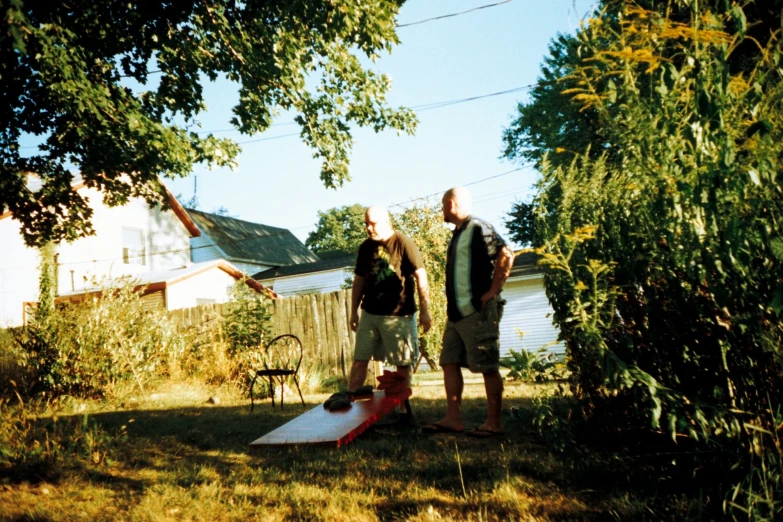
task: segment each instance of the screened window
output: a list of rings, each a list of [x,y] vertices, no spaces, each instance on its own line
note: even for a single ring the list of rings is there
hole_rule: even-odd
[[[140,229],[122,227],[123,263],[133,265],[146,265],[146,253],[144,231]]]

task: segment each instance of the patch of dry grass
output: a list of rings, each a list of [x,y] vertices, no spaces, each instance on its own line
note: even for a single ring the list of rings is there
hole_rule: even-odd
[[[249,452],[247,444],[303,412],[293,400],[282,410],[263,400],[251,414],[248,401],[238,389],[215,389],[194,381],[165,383],[144,399],[123,398],[124,408],[108,404],[72,405],[88,412],[99,428],[105,446],[105,459],[94,460],[64,456],[58,475],[44,479],[14,477],[13,470],[0,477],[0,520],[284,520],[419,521],[478,520],[579,520],[638,514],[638,504],[604,498],[597,500],[569,489],[569,467],[535,441],[520,420],[506,415],[505,436],[489,440],[475,440],[463,435],[426,435],[415,429],[399,427],[373,428],[345,448],[296,447]],[[443,387],[423,383],[438,380],[436,373],[417,376],[412,403],[419,424],[435,421],[444,413]],[[466,428],[482,423],[485,402],[483,385],[468,383],[465,389]],[[507,383],[505,407],[525,407],[543,387]],[[329,393],[307,394],[308,409],[322,402]],[[205,403],[213,394],[221,398],[219,406]],[[51,417],[38,420],[44,425],[54,423]],[[69,412],[61,412],[58,422],[63,422]]]

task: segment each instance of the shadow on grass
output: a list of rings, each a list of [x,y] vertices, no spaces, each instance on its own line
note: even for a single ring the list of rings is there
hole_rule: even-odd
[[[656,495],[644,484],[622,479],[629,466],[609,462],[585,451],[579,456],[551,451],[524,419],[504,415],[504,435],[490,439],[474,439],[462,434],[426,434],[408,426],[372,427],[347,447],[296,446],[249,450],[249,443],[321,403],[294,404],[273,408],[268,401],[259,403],[252,413],[248,404],[236,406],[195,406],[166,409],[130,410],[89,415],[102,434],[95,448],[106,456],[96,465],[87,460],[66,460],[56,475],[44,478],[53,484],[78,478],[104,488],[137,492],[173,485],[186,490],[216,483],[229,492],[244,489],[243,499],[255,505],[286,505],[292,519],[319,519],[318,503],[329,505],[331,497],[322,498],[311,492],[333,491],[335,495],[367,497],[378,520],[397,520],[415,516],[429,509],[461,519],[467,509],[475,519],[522,519],[532,515],[550,519],[577,520],[611,520],[619,513],[638,519],[656,519],[639,506],[627,506],[629,494]],[[418,426],[438,420],[445,411],[445,400],[415,397],[411,400]],[[486,410],[485,399],[464,399],[465,429],[482,424]],[[13,468],[5,478],[6,484],[32,480]],[[514,398],[513,403],[521,409],[531,408],[530,398]],[[520,502],[517,496],[536,498],[535,508]],[[298,500],[302,494],[314,496],[308,506]],[[69,419],[75,423],[83,416],[73,416]]]

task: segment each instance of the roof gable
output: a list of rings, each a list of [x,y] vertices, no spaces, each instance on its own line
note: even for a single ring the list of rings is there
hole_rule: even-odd
[[[233,261],[255,262],[263,264],[280,266],[314,262],[319,259],[311,252],[287,229],[258,224],[230,217],[213,214],[191,209],[186,210],[203,234],[207,236]]]

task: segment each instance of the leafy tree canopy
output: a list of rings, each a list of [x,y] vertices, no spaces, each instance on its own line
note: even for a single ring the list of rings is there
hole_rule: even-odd
[[[539,171],[545,158],[550,168],[566,167],[583,155],[595,159],[603,156],[619,160],[623,156],[618,149],[618,142],[610,138],[610,132],[595,105],[583,103],[587,96],[584,80],[574,73],[584,64],[586,47],[578,35],[559,35],[549,43],[549,52],[541,66],[541,73],[526,102],[520,102],[509,126],[503,132],[503,155],[508,159],[519,162],[532,162]],[[641,8],[659,12],[675,23],[689,23],[694,8],[706,13],[722,11],[727,19],[727,30],[740,34],[727,59],[728,74],[752,73],[761,53],[780,26],[780,13],[783,8],[783,1],[755,2],[732,3],[730,7],[724,1],[705,1],[697,2],[677,1],[664,3],[653,0],[640,0],[634,3]],[[513,241],[523,244],[535,244],[531,229],[530,202],[514,202],[506,223]],[[596,9],[595,17],[608,27],[619,27],[627,2],[620,0],[603,0]],[[611,91],[616,82],[607,75],[594,78],[592,88],[597,91]],[[591,42],[596,49],[612,52],[614,39],[607,39]],[[652,95],[657,86],[650,82],[643,82],[636,86],[643,94]],[[662,51],[666,58],[676,64],[685,58],[673,52],[671,47]]]
[[[359,204],[349,206],[337,207],[318,212],[319,219],[315,230],[308,235],[305,244],[309,249],[318,254],[323,252],[338,251],[348,254],[357,252],[360,244],[367,238],[364,222],[365,207]]]
[[[395,229],[410,237],[419,248],[427,275],[430,290],[429,294],[430,300],[429,310],[433,321],[431,330],[423,335],[431,355],[435,355],[440,352],[441,342],[447,319],[446,312],[446,297],[445,290],[447,248],[451,235],[450,229],[444,224],[440,202],[430,203],[423,201],[412,206],[391,214],[392,223]]]
[[[373,59],[396,44],[395,17],[404,0],[297,0],[289,2],[236,2],[232,0],[174,1],[162,3],[4,0],[0,34],[0,115],[0,212],[11,211],[21,223],[25,240],[32,245],[52,240],[71,240],[93,232],[90,206],[72,187],[77,174],[86,185],[101,190],[106,204],[118,206],[139,195],[152,203],[163,201],[164,190],[157,176],[186,176],[197,162],[213,166],[233,166],[240,149],[232,140],[197,135],[199,113],[205,110],[202,82],[225,77],[239,85],[239,102],[233,109],[232,124],[245,135],[267,130],[279,110],[296,110],[302,138],[322,162],[321,181],[332,189],[349,180],[350,125],[371,126],[376,132],[388,127],[410,133],[415,129],[416,118],[408,108],[390,108],[385,101],[390,79],[362,67],[357,56],[361,53]],[[33,155],[20,152],[20,139],[32,135],[42,137],[43,143]],[[27,172],[40,176],[41,188],[28,187]],[[133,91],[126,82],[136,81],[142,89]]]
[[[538,145],[542,176],[534,200],[516,220],[520,231],[530,237],[552,270],[546,277],[547,294],[568,350],[572,388],[578,397],[626,399],[623,422],[665,428],[672,437],[681,434],[703,440],[722,432],[722,426],[737,422],[736,411],[759,413],[780,403],[783,296],[783,203],[779,173],[783,149],[783,42],[779,31],[783,1],[749,2],[715,0],[664,3],[607,1],[598,15],[577,33],[578,49],[561,93],[565,104],[577,103],[581,112],[592,112],[606,146],[597,157],[592,143],[568,162],[556,161],[557,150],[543,147],[560,144],[567,121]],[[741,432],[727,428],[725,435],[740,441]],[[547,110],[534,99],[528,109]]]
[[[783,400],[783,192],[780,174],[783,149],[783,41],[780,30],[783,1],[697,0],[661,2],[604,1],[600,12],[577,32],[577,51],[564,68],[562,105],[579,104],[579,114],[592,113],[605,145],[598,156],[593,142],[567,162],[559,161],[557,149],[570,126],[567,120],[548,134],[534,134],[533,118],[518,130],[528,134],[520,143],[545,135],[536,152],[514,149],[514,153],[541,159],[537,194],[516,222],[531,239],[551,271],[545,277],[546,292],[566,348],[572,390],[594,424],[635,438],[644,430],[662,430],[678,443],[682,440],[725,453],[714,468],[738,473],[733,484],[724,479],[703,497],[732,499],[731,503],[711,502],[723,516],[738,518],[750,513],[769,520],[779,518],[781,508],[754,494],[758,481],[768,481],[777,492],[783,483],[779,470],[755,472],[755,462],[780,462],[780,449],[749,433],[765,433],[772,440],[782,428],[779,406]],[[535,98],[526,109],[546,117],[549,107]],[[688,476],[696,476],[697,468],[684,468]]]

